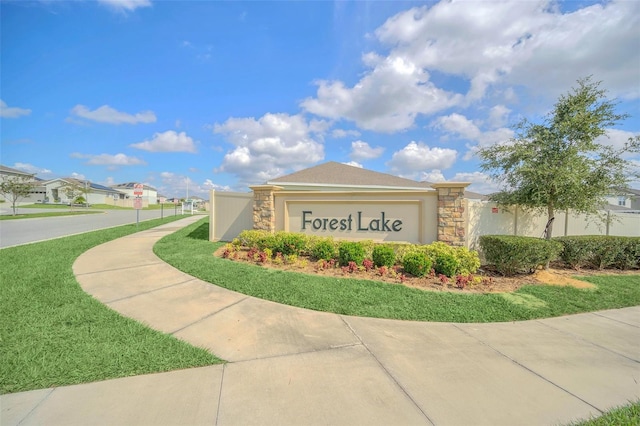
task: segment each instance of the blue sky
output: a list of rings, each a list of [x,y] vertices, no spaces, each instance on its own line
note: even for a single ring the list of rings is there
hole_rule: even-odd
[[[470,189],[487,194],[497,188],[480,169],[476,149],[510,139],[513,125],[524,117],[537,121],[582,77],[593,75],[631,116],[603,141],[619,148],[628,137],[640,134],[640,2],[634,1],[550,1],[432,2],[375,1],[253,2],[118,0],[86,1],[0,1],[1,61],[0,85],[1,137],[0,163],[44,177],[78,176],[105,185],[134,181],[152,185],[167,197],[184,196],[186,191],[208,198],[208,189],[248,191],[247,186],[331,160],[418,180],[459,180],[472,182]],[[640,156],[628,156],[640,168]]]

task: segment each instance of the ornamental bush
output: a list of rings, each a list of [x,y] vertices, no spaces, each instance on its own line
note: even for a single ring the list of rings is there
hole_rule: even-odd
[[[329,260],[337,258],[337,248],[335,243],[333,239],[329,237],[325,238],[315,238],[310,244],[309,250],[311,257],[317,260]]]
[[[560,257],[563,262],[575,269],[586,267],[600,269],[609,268],[630,269],[640,267],[640,237],[596,236],[567,236],[554,238],[554,239],[562,244],[562,250],[560,253]]]
[[[281,252],[284,256],[299,255],[304,250],[307,244],[307,236],[301,233],[283,232],[276,232],[273,237],[273,242],[272,249],[274,253]]]
[[[493,265],[499,273],[508,276],[523,272],[532,273],[537,267],[545,265],[552,260],[556,259],[559,253],[562,249],[562,245],[556,241],[531,237],[502,235],[485,235],[480,237],[479,242],[488,264]]]
[[[374,246],[372,253],[372,259],[376,267],[383,266],[390,267],[394,266],[396,259],[396,255],[394,249],[389,245],[383,244]]]
[[[338,246],[338,258],[340,266],[348,266],[349,262],[353,262],[357,265],[361,265],[365,257],[365,249],[361,243],[357,242],[341,241]]]
[[[402,266],[405,272],[409,274],[413,275],[417,277],[422,277],[431,271],[432,263],[429,257],[422,251],[417,250],[406,253],[402,261]]]
[[[243,230],[233,242],[234,244],[239,245],[246,247],[253,248],[257,248],[260,250],[264,250],[266,248],[271,248],[274,243],[274,234],[268,231],[262,230]]]
[[[442,258],[440,262],[446,264],[445,268],[450,272],[454,267],[455,269],[451,274],[442,272],[438,272],[450,277],[460,274],[467,275],[475,273],[480,266],[480,262],[478,252],[464,247],[457,247],[449,245],[443,242],[434,242],[422,248],[434,265],[434,268],[438,271],[438,257]],[[452,256],[453,260],[450,259]]]
[[[461,268],[460,263],[456,257],[456,256],[450,253],[439,253],[435,258],[435,262],[434,269],[437,274],[441,274],[451,278],[456,276]]]

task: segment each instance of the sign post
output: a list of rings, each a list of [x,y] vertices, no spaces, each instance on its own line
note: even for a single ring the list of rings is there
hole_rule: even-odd
[[[143,193],[143,184],[136,183],[135,185],[134,183],[134,195],[135,197],[133,201],[134,201],[134,209],[136,209],[136,228],[138,228],[139,220],[139,212],[141,208],[142,210],[142,197],[141,197]]]

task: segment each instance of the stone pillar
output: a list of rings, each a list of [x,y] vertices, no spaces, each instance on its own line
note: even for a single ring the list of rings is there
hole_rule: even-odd
[[[465,188],[471,183],[465,182],[444,182],[430,185],[438,191],[438,210],[437,219],[438,233],[437,231],[438,240],[454,246],[466,246],[466,240],[467,218],[466,210],[467,204],[464,194]]]
[[[253,229],[274,232],[276,220],[275,215],[275,201],[274,192],[283,188],[272,185],[258,185],[249,187],[253,190]]]

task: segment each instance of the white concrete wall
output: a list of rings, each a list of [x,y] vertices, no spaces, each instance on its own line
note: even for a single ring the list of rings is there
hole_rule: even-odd
[[[209,233],[211,241],[230,241],[234,238],[242,231],[248,229],[253,229],[253,193],[244,193],[222,192],[210,190],[210,229]]]
[[[469,200],[468,205],[468,220],[467,243],[470,248],[478,249],[477,241],[480,235],[516,235],[542,237],[547,221],[546,214],[538,214],[525,211],[521,208],[499,206],[495,203],[475,201]],[[640,214],[626,213],[611,211],[601,211],[600,217],[561,212],[556,212],[553,227],[553,237],[569,235],[602,235],[625,236],[640,236]],[[610,223],[607,227],[606,215],[610,215]]]

